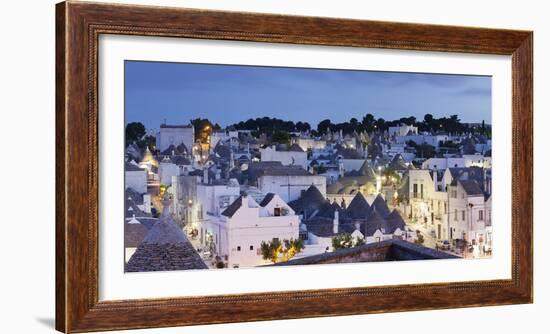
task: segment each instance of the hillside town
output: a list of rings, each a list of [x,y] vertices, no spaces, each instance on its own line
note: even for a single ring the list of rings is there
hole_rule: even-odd
[[[242,268],[246,267],[404,260],[475,258],[490,257],[492,252],[491,194],[491,126],[484,123],[462,123],[457,116],[436,118],[428,113],[421,121],[411,116],[388,122],[367,113],[363,118],[335,124],[328,120],[313,124],[265,117],[247,120],[222,127],[213,120],[197,118],[186,124],[170,124],[165,121],[154,130],[148,130],[138,121],[126,125],[125,172],[125,271],[130,272],[201,269]]]

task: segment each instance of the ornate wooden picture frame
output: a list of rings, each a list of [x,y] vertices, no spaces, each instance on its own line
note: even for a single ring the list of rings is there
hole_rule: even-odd
[[[307,17],[106,4],[66,1],[56,6],[56,329],[65,332],[76,332],[296,318],[527,303],[533,300],[533,226],[532,205],[533,170],[533,32],[524,31]],[[176,298],[111,301],[100,301],[98,297],[98,41],[101,34],[178,37],[185,38],[300,44],[483,54],[508,55],[512,57],[512,162],[512,207],[501,210],[511,210],[512,224],[511,279],[370,287],[343,288]]]

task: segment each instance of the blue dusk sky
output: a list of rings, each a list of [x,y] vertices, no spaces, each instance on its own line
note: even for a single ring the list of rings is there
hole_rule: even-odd
[[[158,129],[165,119],[167,124],[187,124],[193,118],[205,118],[224,127],[237,122],[258,117],[275,117],[285,120],[309,122],[313,129],[322,119],[329,119],[334,123],[344,122],[355,116],[359,121],[368,113],[388,121],[405,117],[414,116],[421,121],[427,112],[437,118],[456,114],[464,122],[482,122],[491,123],[491,77],[481,76],[338,70],[201,64],[125,61],[125,107],[126,123],[140,121],[149,129]]]

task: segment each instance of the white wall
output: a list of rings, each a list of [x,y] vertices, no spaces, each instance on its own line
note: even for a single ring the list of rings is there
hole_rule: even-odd
[[[296,138],[292,140],[292,142],[298,144],[302,149],[302,150],[306,151],[309,149],[324,149],[326,146],[326,141],[324,140],[317,140],[313,138]]]
[[[228,255],[228,268],[236,267],[243,268],[263,265],[271,262],[262,259],[262,255],[258,251],[263,241],[271,241],[274,237],[282,240],[298,239],[299,218],[285,202],[276,196],[264,207],[260,207],[250,196],[242,199],[242,205],[232,217],[221,216],[217,217],[210,217],[199,225],[213,235],[213,239],[216,243],[218,255],[223,256]],[[274,216],[275,207],[286,209],[287,213],[280,216]]]
[[[354,170],[358,171],[363,165],[366,160],[367,159],[340,159],[340,162],[342,162],[344,166],[344,171],[347,172]]]
[[[203,210],[204,214],[209,213],[215,215],[219,215],[223,210],[220,206],[220,196],[232,196],[234,200],[239,196],[240,192],[240,188],[238,186],[232,187],[225,185],[207,185],[200,183],[197,186],[197,195],[198,205],[202,205]],[[230,200],[228,206],[234,201]]]
[[[179,1],[175,0],[133,0],[134,4],[168,4],[192,7],[246,11],[260,11],[287,14],[329,16],[369,19],[524,29],[535,30],[535,100],[535,209],[535,305],[523,305],[415,312],[260,322],[147,330],[125,331],[124,333],[275,333],[313,331],[317,334],[341,332],[343,328],[359,329],[366,328],[373,332],[398,332],[431,334],[444,332],[449,334],[464,333],[464,326],[455,326],[457,319],[466,319],[469,329],[482,333],[515,333],[522,332],[541,333],[545,332],[547,311],[550,306],[550,273],[546,239],[550,232],[550,225],[544,223],[547,213],[543,191],[549,184],[546,166],[550,161],[543,148],[550,142],[550,133],[545,128],[550,119],[550,97],[546,92],[550,84],[550,26],[548,22],[546,4],[542,1],[526,0],[521,3],[501,0],[448,2],[436,1],[397,1],[367,2],[348,0],[335,1],[305,0],[301,1],[283,0],[234,0],[230,1],[196,0]],[[9,138],[19,138],[20,147],[38,147],[30,157],[34,163],[18,164],[18,173],[35,176],[34,197],[41,199],[33,204],[34,212],[41,212],[41,224],[6,224],[3,231],[7,235],[27,235],[27,242],[33,247],[22,247],[20,238],[5,238],[0,247],[1,251],[17,249],[18,255],[3,257],[3,265],[10,270],[2,279],[0,308],[10,310],[9,316],[3,318],[0,328],[2,332],[53,333],[54,301],[54,206],[54,148],[54,4],[52,0],[28,0],[3,3],[0,19],[5,44],[16,48],[0,55],[1,85],[7,93],[0,98],[0,109],[4,118],[0,124],[0,135],[7,143]],[[21,220],[21,213],[27,212],[28,202],[19,200],[28,196],[28,187],[21,187],[20,178],[4,178],[4,186],[13,193],[2,198],[9,208],[2,221]],[[19,136],[20,129],[13,124],[26,124],[26,129],[34,136]],[[21,277],[40,277],[30,284]],[[3,173],[11,171],[7,165],[0,165]]]
[[[125,183],[127,188],[131,188],[138,192],[138,193],[142,194],[147,192],[147,170],[142,170],[140,171],[125,171],[125,176],[126,178]]]
[[[264,193],[277,193],[284,201],[289,202],[297,199],[301,196],[301,192],[307,190],[311,185],[315,185],[324,196],[326,196],[326,177],[321,175],[297,176],[284,176],[262,175],[258,181],[260,190]]]
[[[417,135],[413,135],[397,136],[396,138],[396,142],[401,144],[412,140],[413,141],[417,144],[426,144],[431,145],[435,147],[438,147],[440,141],[443,141],[450,140],[451,136],[443,135],[425,135],[419,134]]]
[[[166,185],[170,186],[172,183],[172,177],[180,175],[180,168],[176,164],[170,163],[162,163],[162,161],[159,165],[159,173],[160,183]]]
[[[306,171],[308,166],[307,161],[307,152],[287,151],[278,151],[269,147],[260,150],[261,154],[261,161],[280,161],[284,165],[291,165],[302,166]]]
[[[465,157],[459,158],[431,158],[422,163],[422,169],[432,169],[436,168],[440,170],[444,170],[448,168],[453,168],[457,167],[460,168],[465,167]]]
[[[194,143],[194,127],[178,127],[176,128],[160,128],[160,130],[157,134],[156,143],[157,147],[160,151],[164,151],[171,145],[177,146],[184,142],[188,150],[192,150],[192,147]],[[191,151],[188,152],[191,154]]]

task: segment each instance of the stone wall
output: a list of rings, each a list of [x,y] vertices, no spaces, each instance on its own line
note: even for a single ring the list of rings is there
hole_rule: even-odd
[[[342,249],[332,252],[297,259],[282,263],[278,263],[274,265],[296,265],[319,264],[342,263],[354,263],[369,262],[392,261],[419,260],[459,258],[458,257],[426,247],[398,239],[394,239],[375,243],[368,244],[348,249]]]

